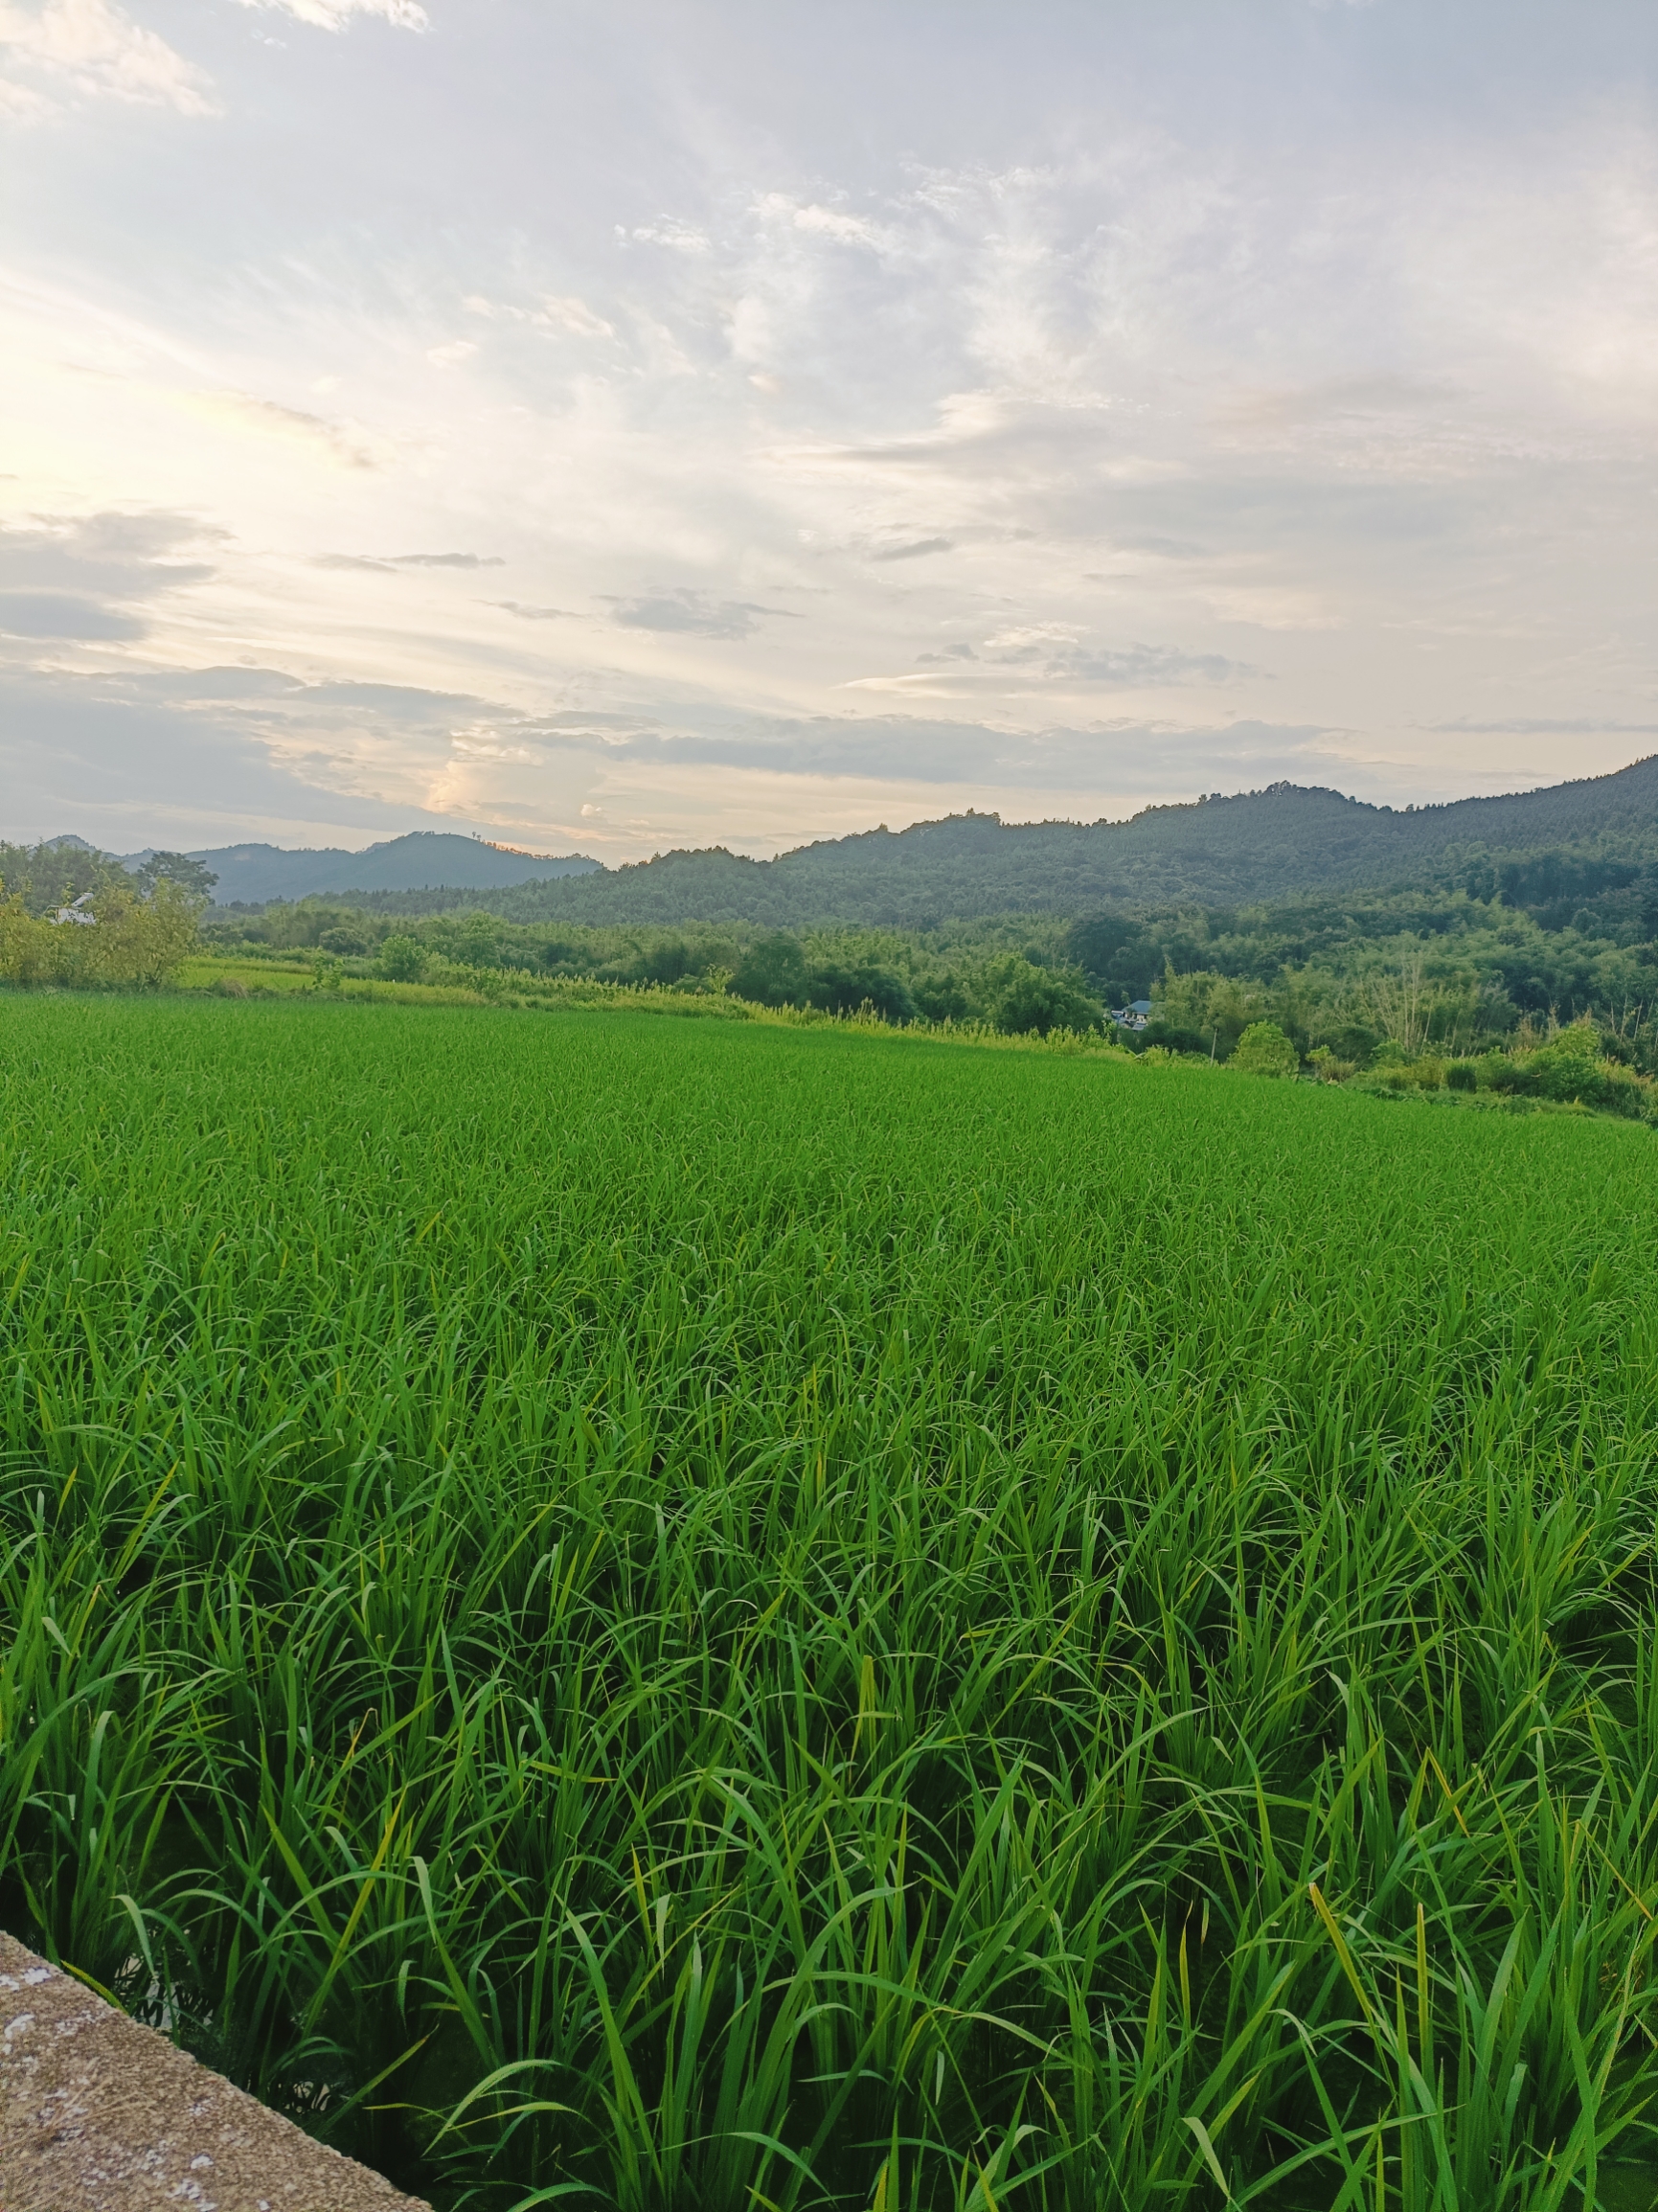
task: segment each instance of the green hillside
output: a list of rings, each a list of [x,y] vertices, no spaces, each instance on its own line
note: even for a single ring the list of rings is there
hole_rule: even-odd
[[[478,905],[511,920],[672,924],[693,921],[799,928],[835,923],[927,929],[944,921],[1015,912],[1076,915],[1111,903],[1229,905],[1376,887],[1437,884],[1469,878],[1468,888],[1488,897],[1504,863],[1566,847],[1636,867],[1658,856],[1658,755],[1613,774],[1528,792],[1396,811],[1325,789],[1277,784],[1261,791],[1147,810],[1128,822],[1003,824],[996,816],[974,813],[823,841],[759,862],[723,850],[677,851],[612,871],[488,892],[389,893],[360,901],[385,912],[412,914]]]
[[[599,864],[581,855],[539,855],[452,832],[416,832],[354,852],[343,849],[283,849],[263,842],[197,851],[188,855],[214,873],[216,902],[224,905],[337,894],[350,884],[361,892],[422,889],[441,885],[453,890],[477,891],[595,872]],[[125,864],[133,864],[144,855],[130,855]]]

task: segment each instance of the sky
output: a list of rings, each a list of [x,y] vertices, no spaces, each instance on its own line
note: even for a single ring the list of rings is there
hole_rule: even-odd
[[[1288,778],[1398,807],[1600,774],[1657,750],[1658,12],[1647,0],[0,0],[0,836],[79,833],[107,847],[367,843],[415,828],[449,828],[613,862],[715,841],[750,854],[976,807],[1011,819],[1095,819]]]

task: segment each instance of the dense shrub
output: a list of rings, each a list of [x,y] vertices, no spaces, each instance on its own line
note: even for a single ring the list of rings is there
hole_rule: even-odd
[[[1232,1056],[1230,1064],[1244,1073],[1278,1078],[1293,1078],[1299,1070],[1299,1057],[1292,1042],[1276,1023],[1257,1020],[1244,1030]]]
[[[1355,1071],[1353,1062],[1342,1060],[1327,1045],[1321,1045],[1308,1054],[1308,1065],[1321,1081],[1331,1083],[1341,1083],[1351,1077]]]
[[[1216,1040],[1213,1032],[1206,1036],[1197,1029],[1162,1019],[1151,1019],[1142,1032],[1124,1032],[1124,1040],[1132,1049],[1148,1049],[1161,1048],[1172,1054],[1211,1056]],[[1225,1059],[1225,1053],[1216,1056]]]
[[[929,1022],[962,1021],[973,1013],[973,1002],[960,977],[951,970],[943,974],[917,978],[910,986],[913,1002],[919,1015]]]
[[[902,978],[877,969],[815,964],[808,969],[807,992],[809,1004],[823,1011],[849,1015],[867,1005],[891,1023],[907,1023],[915,1018],[917,1007]]]
[[[728,988],[733,995],[767,1006],[801,1005],[807,1003],[807,979],[805,956],[797,939],[784,932],[775,932],[760,939],[751,946],[733,974]]]
[[[0,981],[27,986],[102,988],[154,987],[171,978],[196,943],[197,901],[164,878],[148,899],[134,897],[130,891],[115,885],[94,894],[86,910],[94,917],[90,924],[30,917],[18,897],[0,903]]]
[[[427,965],[427,954],[423,946],[417,940],[406,935],[398,934],[388,937],[381,946],[379,964],[381,974],[391,981],[411,982],[420,980]]]
[[[1025,958],[1009,960],[1002,970],[991,1010],[993,1026],[1006,1035],[1047,1034],[1054,1030],[1095,1031],[1104,1027],[1103,1008],[1088,992],[1079,970],[1037,967]]]

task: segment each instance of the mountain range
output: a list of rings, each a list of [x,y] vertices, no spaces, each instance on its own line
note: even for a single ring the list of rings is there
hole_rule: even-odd
[[[516,921],[673,924],[693,921],[791,927],[838,923],[924,929],[944,921],[1020,912],[1076,915],[1112,904],[1254,905],[1306,895],[1458,882],[1479,896],[1491,896],[1503,869],[1545,852],[1589,848],[1636,867],[1658,862],[1658,755],[1612,774],[1527,792],[1397,810],[1326,789],[1280,783],[1255,792],[1148,809],[1127,822],[1004,824],[996,815],[969,812],[890,832],[884,828],[804,846],[763,862],[718,848],[667,853],[646,862],[470,896],[384,892],[361,901],[383,912],[414,913],[477,905]]]
[[[1277,783],[1261,790],[1147,809],[1126,822],[1004,824],[995,814],[969,811],[891,832],[884,828],[812,843],[761,861],[718,847],[668,853],[610,870],[586,855],[539,855],[449,832],[414,832],[355,852],[248,843],[192,854],[216,875],[216,906],[327,898],[393,914],[482,908],[513,920],[630,924],[702,922],[784,927],[838,923],[908,927],[1016,912],[1075,915],[1116,904],[1252,905],[1308,895],[1453,882],[1488,897],[1504,869],[1570,848],[1639,868],[1658,867],[1658,755],[1610,774],[1525,792],[1395,810],[1323,788]],[[148,855],[120,856],[131,868]]]
[[[494,889],[597,871],[601,864],[583,855],[550,856],[532,854],[453,832],[416,832],[354,852],[345,849],[284,849],[266,843],[248,843],[191,853],[218,878],[213,896],[216,905],[255,904],[352,892]],[[141,865],[153,849],[115,857],[128,870]]]

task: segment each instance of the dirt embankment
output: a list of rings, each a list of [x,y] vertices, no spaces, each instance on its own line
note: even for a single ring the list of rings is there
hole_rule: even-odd
[[[370,2171],[333,2153],[180,2051],[163,2036],[132,2020],[0,1932],[0,2212],[430,2212]]]

